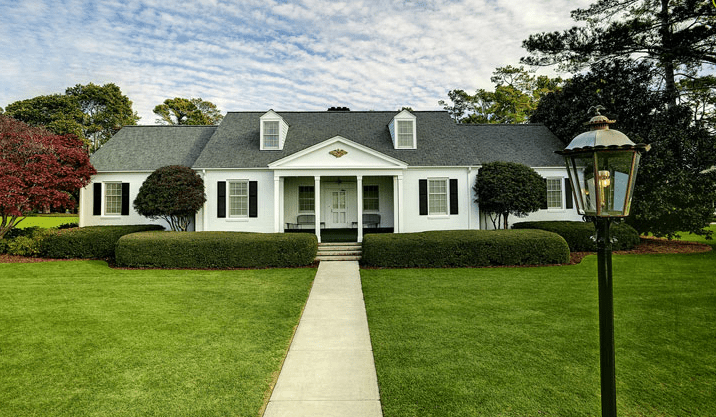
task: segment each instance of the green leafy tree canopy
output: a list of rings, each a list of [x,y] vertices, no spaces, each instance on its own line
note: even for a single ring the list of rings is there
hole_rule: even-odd
[[[132,109],[132,103],[127,96],[123,95],[119,87],[111,82],[101,86],[90,83],[86,85],[78,85],[66,89],[66,95],[75,98],[83,115],[82,128],[84,137],[89,143],[90,154],[98,149],[125,125],[136,125],[140,117]]]
[[[58,94],[52,95],[44,95],[17,101],[9,104],[6,108],[6,115],[23,122],[30,126],[37,127],[42,127],[58,135],[73,134],[82,140],[87,144],[84,137],[82,124],[83,118],[83,114],[75,97]]]
[[[510,214],[519,217],[523,217],[542,208],[545,204],[547,197],[545,180],[533,169],[523,164],[499,161],[484,164],[479,170],[473,188],[476,196],[475,202],[479,204],[480,210],[490,216],[494,227],[498,229],[501,221],[504,229],[508,229],[508,218]]]
[[[134,208],[140,215],[154,220],[161,219],[165,220],[174,231],[186,231],[195,214],[203,205],[206,200],[203,179],[194,171],[190,168],[178,165],[173,165],[160,168],[154,171],[143,183],[133,204]]]
[[[463,123],[526,123],[532,113],[536,108],[540,98],[549,92],[558,90],[562,82],[561,78],[552,79],[546,76],[535,76],[532,71],[525,70],[524,67],[509,66],[497,68],[490,79],[495,86],[494,92],[479,88],[473,96],[458,88],[447,93],[452,104],[442,100],[438,103],[457,121]]]
[[[90,83],[86,85],[78,85],[66,89],[65,94],[46,95],[18,101],[7,105],[6,114],[29,125],[37,127],[43,127],[58,135],[72,134],[81,139],[90,153],[94,152],[101,146],[124,125],[136,125],[139,118],[132,108],[132,103],[121,91],[119,87],[111,83],[101,86]]]
[[[200,98],[193,98],[189,99],[176,97],[172,99],[166,99],[162,104],[155,106],[153,111],[159,118],[155,120],[159,123],[174,125],[212,125],[220,123],[223,117],[215,104],[205,101]]]

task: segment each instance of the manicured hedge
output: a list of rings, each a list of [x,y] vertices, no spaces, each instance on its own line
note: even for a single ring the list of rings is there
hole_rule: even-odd
[[[311,234],[255,233],[233,232],[145,232],[122,237],[117,244],[116,255],[117,266],[171,268],[248,268],[271,267],[289,267],[309,265],[314,262],[317,251],[317,237]]]
[[[520,222],[513,225],[513,229],[537,229],[549,231],[558,234],[564,238],[567,242],[571,251],[577,252],[582,251],[596,251],[595,228],[594,223],[590,222],[566,221],[536,221],[534,222]],[[612,224],[610,228],[610,236],[612,239],[612,250],[627,250],[637,246],[640,242],[639,234],[634,228],[624,223]]]
[[[364,237],[362,259],[363,265],[381,267],[466,267],[512,265],[559,264],[569,262],[569,249],[563,238],[556,234],[539,230],[462,230],[458,231],[438,231],[396,234],[369,234]]]
[[[65,258],[98,259],[114,258],[115,254],[115,247],[119,239],[125,235],[139,232],[155,230],[163,230],[163,226],[155,225],[129,225],[127,226],[92,226],[54,231],[43,239],[40,250],[40,257],[61,259]]]

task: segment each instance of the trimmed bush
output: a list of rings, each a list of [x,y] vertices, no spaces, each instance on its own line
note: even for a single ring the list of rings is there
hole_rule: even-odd
[[[25,228],[24,229],[18,228],[13,228],[8,231],[0,241],[0,254],[14,254],[16,253],[11,253],[10,248],[13,244],[14,241],[18,238],[22,238],[31,239],[33,235],[44,229],[37,226]]]
[[[43,240],[40,250],[40,255],[45,258],[68,259],[101,259],[114,258],[117,241],[124,235],[151,230],[163,230],[163,226],[155,225],[131,225],[127,226],[92,226],[54,231]]]
[[[35,227],[31,229],[31,233],[23,233],[12,239],[8,240],[4,246],[5,254],[28,257],[35,257],[39,255],[42,242],[48,236],[52,233],[52,229],[47,229]]]
[[[290,267],[309,265],[314,262],[317,251],[317,240],[314,234],[302,234],[226,232],[143,232],[122,237],[117,244],[116,255],[117,266],[136,267],[179,268],[213,268],[217,269],[236,268]]]
[[[461,230],[457,231],[438,231],[397,234],[369,234],[364,237],[362,261],[366,266],[389,267],[467,267],[513,265],[559,264],[569,262],[569,249],[567,243],[557,234],[540,230]]]
[[[521,222],[513,225],[513,229],[537,229],[549,231],[558,234],[564,238],[567,242],[571,251],[575,252],[586,251],[596,251],[595,227],[593,222],[563,221],[537,221],[533,222]],[[613,250],[628,250],[633,248],[639,244],[640,240],[638,232],[632,227],[624,223],[617,223],[610,226],[610,236],[613,242],[612,247]]]

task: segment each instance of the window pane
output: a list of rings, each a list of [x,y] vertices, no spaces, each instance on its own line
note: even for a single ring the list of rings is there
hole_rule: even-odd
[[[229,182],[229,217],[244,217],[248,216],[248,181],[237,181],[235,182]]]
[[[268,121],[264,123],[264,148],[279,148],[279,121]]]
[[[547,204],[548,208],[562,208],[562,178],[547,178]]]
[[[299,186],[299,211],[304,212],[315,212],[315,199],[314,186]]]
[[[105,183],[105,214],[121,214],[122,187],[122,183]]]
[[[378,185],[367,185],[363,187],[363,210],[374,211],[379,211],[379,190]]]
[[[413,121],[397,121],[397,139],[398,147],[413,147]]]
[[[448,214],[447,189],[447,179],[440,179],[438,180],[428,180],[428,214]]]

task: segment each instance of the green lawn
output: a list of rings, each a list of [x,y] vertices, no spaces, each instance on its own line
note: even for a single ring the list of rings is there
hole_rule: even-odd
[[[18,228],[40,227],[45,228],[49,228],[59,226],[66,223],[76,223],[80,220],[77,215],[46,215],[42,216],[38,215],[39,216],[30,216],[25,218],[18,224]]]
[[[101,261],[68,261],[31,264],[0,264],[0,416],[137,416],[156,415],[179,416],[257,416],[264,402],[269,386],[279,369],[309,292],[315,268],[225,271],[113,270]]]
[[[384,416],[600,416],[598,309],[596,258],[593,254],[574,266],[523,268],[361,270]],[[716,252],[701,254],[671,255],[614,255],[616,367],[618,410],[620,416],[716,416]]]

